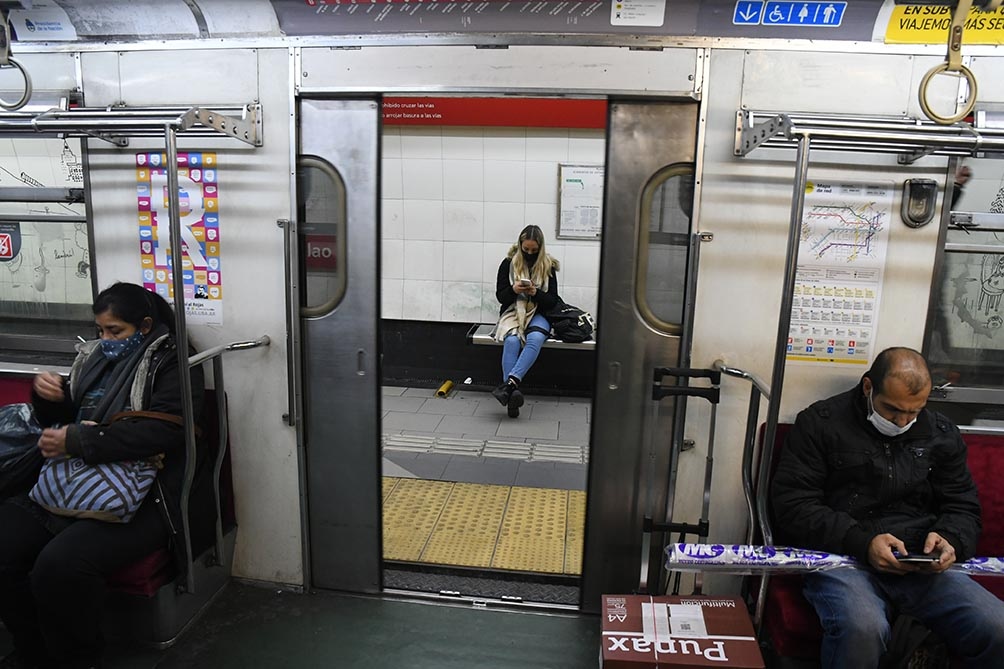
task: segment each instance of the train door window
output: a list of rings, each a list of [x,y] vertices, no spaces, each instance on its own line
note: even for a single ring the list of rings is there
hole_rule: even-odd
[[[1004,369],[1004,223],[1004,159],[969,160],[973,176],[956,204],[948,229],[944,233],[945,243],[935,276],[930,304],[925,350],[936,385],[950,384],[945,392],[947,402],[938,404],[938,409],[950,415],[960,423],[969,423],[976,417],[1000,419],[1004,413],[999,406],[990,408],[986,404],[1003,405],[999,390]],[[962,393],[951,389],[955,387],[993,389],[989,392]]]
[[[680,333],[684,317],[688,253],[694,192],[694,174],[693,165],[672,165],[658,172],[646,187],[642,197],[642,230],[638,256],[637,304],[645,319],[654,327],[668,333]]]
[[[301,265],[301,278],[304,288],[301,292],[301,314],[307,317],[324,315],[334,309],[345,293],[345,192],[344,182],[334,168],[327,162],[316,157],[304,156],[298,161],[298,191],[300,198],[298,205],[298,225]]]
[[[0,306],[0,316],[5,322],[0,347],[8,351],[19,349],[71,354],[77,336],[93,336],[91,307],[94,296],[90,229],[88,225],[84,201],[84,163],[80,140],[28,138],[0,140]]]

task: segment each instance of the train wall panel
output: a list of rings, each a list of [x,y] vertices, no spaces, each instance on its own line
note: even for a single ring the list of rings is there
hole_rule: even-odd
[[[80,52],[84,101],[86,105],[94,107],[118,104],[122,100],[121,79],[119,70],[120,54],[113,51],[87,51]]]
[[[270,334],[273,344],[266,349],[225,355],[224,364],[230,407],[230,425],[239,530],[233,570],[236,576],[279,583],[302,584],[299,488],[295,431],[281,420],[288,410],[285,342],[283,236],[275,221],[290,216],[289,179],[288,50],[278,49],[222,55],[223,62],[242,63],[241,80],[225,89],[234,94],[256,90],[259,72],[261,101],[267,112],[264,116],[265,144],[256,150],[228,139],[187,139],[180,150],[211,149],[217,151],[223,300],[222,325],[190,325],[190,335],[199,348]],[[133,140],[128,149],[119,150],[97,140],[90,140],[92,193],[99,287],[118,280],[141,281],[134,155],[139,151],[165,149],[160,140]],[[194,95],[190,87],[180,84],[176,67],[152,66],[177,54],[151,51],[141,59],[150,65],[141,81],[131,60],[129,86],[122,92],[126,99],[135,100],[132,90],[144,89],[147,103],[192,104]],[[88,81],[114,81],[118,60],[100,60],[110,71],[88,71]],[[209,97],[209,86],[195,92]]]
[[[513,46],[502,49],[478,49],[471,46],[369,47],[358,49],[303,48],[298,85],[305,90],[429,91],[468,90],[486,88],[514,91],[563,90],[567,92],[618,91],[689,94],[700,89],[699,50],[685,48],[660,51],[634,51],[620,47]]]
[[[983,105],[995,105],[999,111],[1004,104],[1004,79],[1001,75],[1004,70],[1004,56],[974,56],[971,60],[970,67],[977,79],[979,108]]]
[[[216,49],[212,50],[175,50],[170,52],[170,65],[165,68],[165,52],[149,51],[85,51],[80,54],[85,101],[88,106],[102,106],[123,103],[132,106],[165,105],[183,105],[240,104],[259,99],[258,64],[255,49]]]
[[[907,102],[913,91],[910,79],[901,75],[911,68],[912,56],[845,53],[840,55],[838,66],[832,54],[813,52],[789,52],[750,50],[745,53],[742,69],[743,73],[741,103],[744,109],[779,111],[832,112],[836,110],[851,114],[905,114]],[[720,74],[717,70],[711,79],[720,87]]]
[[[15,60],[28,70],[34,91],[56,90],[69,91],[77,88],[75,57],[73,53],[23,53],[17,52],[12,54]],[[2,97],[9,102],[15,102],[25,90],[24,76],[15,67],[4,67],[0,72],[0,90],[5,92]]]
[[[744,159],[733,156],[735,110],[753,98],[758,105],[779,111],[801,99],[775,85],[775,97],[768,96],[767,79],[760,77],[752,90],[743,84],[742,51],[715,51],[711,63],[712,85],[706,98],[706,129],[700,230],[714,232],[714,240],[701,248],[692,366],[704,367],[721,358],[770,382],[775,345],[795,166],[795,151],[760,149]],[[921,348],[926,316],[926,304],[936,249],[937,226],[933,224],[918,230],[909,229],[899,220],[900,190],[904,178],[930,178],[945,183],[947,161],[943,158],[926,158],[907,168],[897,165],[895,156],[814,152],[809,179],[849,182],[890,182],[896,190],[875,350],[898,344]],[[717,421],[711,539],[728,542],[740,540],[746,527],[740,478],[742,445],[750,390],[748,382],[725,377]],[[787,366],[780,419],[789,421],[810,402],[853,386],[865,369],[845,365],[792,363]],[[676,508],[681,519],[699,518],[707,440],[708,406],[702,402],[688,403],[687,437],[695,440],[698,447],[682,456]],[[835,83],[833,90],[813,92],[815,111],[843,112],[844,90]],[[847,79],[854,81],[859,70],[882,69],[876,80],[890,79],[894,61],[881,58],[850,60],[858,64]],[[731,580],[715,578],[712,587],[727,589]],[[780,59],[779,54],[763,54],[771,59]],[[767,416],[764,402],[761,419]]]

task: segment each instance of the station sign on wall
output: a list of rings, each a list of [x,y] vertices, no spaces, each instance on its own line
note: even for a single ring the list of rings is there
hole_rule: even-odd
[[[470,126],[479,127],[542,127],[604,129],[606,125],[607,104],[605,100],[565,99],[561,98],[485,97],[481,98],[459,97],[386,97],[383,102],[382,115],[384,125]]]

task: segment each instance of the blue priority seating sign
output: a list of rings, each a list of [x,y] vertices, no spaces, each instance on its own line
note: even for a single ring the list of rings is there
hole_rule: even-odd
[[[765,2],[761,0],[741,0],[736,3],[733,18],[733,25],[791,26],[800,27],[840,27],[848,2]]]

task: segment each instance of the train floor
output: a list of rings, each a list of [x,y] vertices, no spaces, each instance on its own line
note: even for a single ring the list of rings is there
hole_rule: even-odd
[[[334,593],[297,594],[232,582],[198,621],[169,650],[157,651],[131,648],[110,643],[103,669],[235,668],[284,667],[330,669],[437,669],[508,668],[575,669],[597,666],[600,638],[600,623],[598,617],[572,614],[543,614],[342,595]],[[11,651],[10,639],[0,627],[0,657]]]

